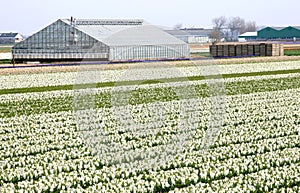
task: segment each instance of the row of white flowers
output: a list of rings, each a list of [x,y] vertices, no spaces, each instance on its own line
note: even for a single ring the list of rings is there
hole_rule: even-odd
[[[216,65],[212,65],[214,64],[208,65],[200,71],[199,68],[199,64],[198,66],[196,62],[194,66],[184,67],[182,67],[184,73],[185,72],[189,72],[185,74],[188,76],[193,76],[202,75],[198,73],[201,72],[206,72],[205,75],[211,75],[217,73],[210,70],[213,69],[217,69],[217,71],[221,74],[226,74],[245,73],[254,72],[271,71],[284,70],[299,69],[300,65],[300,61],[287,61],[283,62],[274,62],[254,63],[235,64],[217,65],[217,67],[212,67]]]
[[[229,192],[233,192],[237,193],[244,192],[253,192],[257,191],[264,192],[290,192],[292,193],[300,191],[300,187],[291,183],[300,183],[299,171],[300,166],[298,162],[298,164],[293,164],[288,166],[276,167],[269,168],[249,175],[240,175],[236,177],[213,181],[209,187],[206,183],[201,183],[180,189],[176,188],[172,193],[196,193],[200,191],[203,192],[220,192],[224,193]],[[291,184],[291,188],[286,186]]]
[[[242,189],[239,190],[244,190],[243,185],[248,184],[252,186],[258,185],[264,191],[266,181],[271,177],[265,174],[271,171],[283,171],[281,175],[273,174],[275,178],[290,178],[290,183],[286,180],[276,179],[266,184],[269,190],[279,185],[289,186],[291,182],[295,183],[299,183],[299,176],[297,180],[299,169],[299,150],[295,149],[286,149],[255,156],[234,158],[223,161],[216,160],[203,163],[198,163],[198,165],[189,167],[183,166],[173,169],[154,171],[148,171],[146,175],[142,174],[132,173],[132,177],[128,176],[124,170],[114,167],[105,167],[100,170],[96,170],[94,164],[96,160],[87,164],[89,158],[85,158],[85,160],[81,160],[81,169],[79,166],[79,171],[72,171],[68,170],[68,163],[63,162],[57,166],[59,173],[55,172],[51,172],[34,181],[30,180],[26,181],[22,181],[17,184],[18,187],[28,189],[38,188],[40,190],[49,190],[57,188],[61,189],[62,187],[69,188],[76,185],[93,185],[88,188],[91,190],[95,189],[105,191],[119,190],[117,192],[132,191],[143,192],[153,190],[154,186],[162,188],[176,187],[176,184],[184,184],[188,181],[196,185],[196,189],[209,188],[216,190],[231,188],[225,184],[231,183],[232,178],[234,183],[236,179],[245,178],[242,183],[238,181]],[[258,180],[253,184],[253,175],[261,175],[261,182]],[[32,174],[38,176],[41,169],[37,168]],[[187,157],[184,162],[192,162],[195,160]],[[6,183],[3,187],[8,187],[11,183]],[[206,182],[212,182],[211,187]],[[229,177],[231,175],[234,177]]]
[[[108,134],[115,134],[120,131],[126,132],[126,127],[123,125],[126,124],[130,127],[129,131],[135,131],[135,136],[139,137],[147,134],[148,129],[154,132],[177,132],[181,133],[183,131],[179,126],[175,131],[172,125],[179,125],[177,114],[184,117],[185,122],[183,124],[192,130],[200,126],[204,127],[208,125],[204,123],[209,114],[209,105],[205,109],[205,103],[210,104],[208,99],[190,100],[182,100],[183,103],[173,102],[175,101],[155,103],[150,105],[147,110],[145,105],[130,106],[126,111],[124,107],[113,109],[107,109],[101,110],[93,115],[93,123],[98,123],[103,120],[107,120],[98,125]],[[265,127],[265,133],[270,133],[269,128],[273,130],[280,129],[281,131],[270,136],[279,136],[291,134],[297,132],[297,127],[292,127],[293,122],[284,122],[285,117],[293,121],[297,118],[292,116],[300,111],[298,108],[299,102],[298,98],[291,98],[283,97],[288,93],[292,93],[296,94],[298,90],[289,90],[282,93],[281,99],[273,98],[277,102],[262,109],[255,108],[253,111],[249,111],[249,108],[253,108],[253,102],[250,103],[252,106],[243,105],[242,107],[235,107],[231,104],[227,105],[235,108],[233,112],[227,113],[234,116],[223,118],[226,124],[223,128],[224,136],[233,132],[232,125],[236,126],[236,130],[247,133],[251,132],[252,137],[261,138],[255,134],[256,128]],[[4,125],[13,123],[10,118],[7,122],[2,119],[2,126],[0,133],[10,132],[9,136],[5,135],[1,136],[2,140],[18,138],[25,138],[24,130],[29,129],[30,132],[35,125],[23,125],[20,127],[14,127],[9,131],[5,130]],[[67,127],[64,131],[68,131],[68,126],[71,125],[72,118],[68,118],[62,123],[57,123],[53,121],[56,117],[52,119],[52,123],[61,128]],[[59,134],[60,130],[56,130],[55,133],[46,129],[38,129],[39,135],[34,135],[35,137],[39,136],[44,141],[43,135],[46,133],[51,134]],[[235,142],[245,140],[240,133],[233,133],[240,139]],[[28,124],[28,120],[22,116],[17,118],[19,123],[25,120]],[[46,114],[38,119],[48,121],[49,115]],[[270,96],[263,93],[259,94],[264,98]],[[124,137],[132,138],[132,134],[125,134]],[[136,121],[136,125],[128,125],[129,122]],[[80,121],[85,120],[80,116],[76,121]],[[259,106],[261,99],[257,98],[257,104]],[[243,125],[243,129],[238,127],[239,123]],[[31,141],[30,135],[26,135],[29,140],[24,141]],[[88,126],[92,126],[89,118],[88,121]],[[166,122],[166,118],[174,120]],[[237,96],[233,96],[233,100],[236,100]],[[191,107],[196,104],[197,109]],[[171,112],[175,113],[172,115],[167,115]],[[54,116],[65,116],[62,112],[61,115]],[[165,111],[159,108],[164,107]],[[233,120],[238,117],[240,120]],[[180,115],[180,111],[185,111]],[[293,115],[288,113],[293,111]],[[222,145],[222,140],[218,142]],[[120,122],[117,124],[115,119]],[[257,115],[261,115],[260,119]],[[156,116],[161,114],[161,117]],[[238,108],[240,110],[235,112]],[[250,122],[252,118],[254,121]],[[200,137],[202,135],[200,130]],[[129,111],[131,108],[132,112]]]
[[[168,132],[181,132],[180,127],[173,131],[170,125],[178,125],[178,119],[184,117],[182,124],[189,124],[189,128],[193,129],[200,126],[204,127],[206,118],[210,115],[210,98],[199,99],[181,100],[181,102],[174,101],[137,105],[138,106],[129,105],[122,107],[116,107],[109,109],[100,109],[94,113],[94,117],[88,117],[87,123],[92,126],[91,122],[92,118],[94,123],[98,123],[105,119],[105,126],[103,121],[99,126],[109,134],[114,134],[119,131],[126,132],[124,125],[134,121],[139,124],[130,125],[130,131],[134,130],[136,136],[146,134],[147,129],[157,132],[155,128],[159,128],[159,131]],[[241,131],[238,127],[239,123],[243,124],[243,132],[255,132],[256,128],[263,127],[275,129],[282,129],[286,128],[286,132],[292,133],[296,131],[292,130],[291,124],[279,121],[287,116],[291,119],[296,119],[289,112],[296,114],[300,111],[297,107],[300,99],[292,97],[287,98],[286,94],[297,94],[298,90],[280,91],[280,98],[271,98],[267,100],[276,100],[276,103],[270,103],[261,110],[259,104],[269,96],[274,95],[274,91],[271,94],[259,93],[262,98],[256,97],[255,103],[251,101],[250,105],[244,105],[237,107],[233,105],[229,102],[225,108],[235,108],[233,112],[227,113],[234,117],[223,117],[226,124],[223,129],[225,135],[232,131],[232,125],[236,126],[238,131]],[[41,129],[31,129],[36,125],[23,125],[20,127],[14,127],[8,131],[3,127],[7,124],[12,124],[11,118],[4,122],[5,119],[2,119],[2,126],[0,133],[10,132],[10,136],[0,136],[3,140],[24,137],[24,132],[27,128],[31,132],[38,131],[42,139],[45,133],[54,134],[59,134],[60,130],[56,130],[55,133],[43,128],[40,124],[49,120],[49,114],[43,116],[38,118],[39,122],[37,125],[42,127]],[[65,131],[72,122],[71,118],[59,112],[55,117],[62,116],[66,117],[63,123],[56,123],[54,120],[58,119],[53,117],[51,121],[62,129],[66,127]],[[37,119],[23,116],[12,119],[18,119],[18,123],[26,121],[28,124],[28,119]],[[238,100],[238,96],[227,97],[233,101]],[[83,121],[85,117],[81,116],[75,121]],[[253,111],[254,104],[259,105]],[[175,120],[166,122],[166,118]],[[248,123],[252,118],[255,122]],[[234,120],[237,116],[240,120]],[[258,118],[257,113],[262,117]],[[256,122],[260,118],[261,122]],[[265,130],[266,134],[270,131]],[[238,133],[237,136],[242,137]],[[115,122],[118,121],[119,125]],[[256,94],[250,95],[255,96]],[[192,124],[199,123],[196,125]],[[142,128],[143,130],[139,133]],[[244,103],[244,101],[239,102]],[[239,110],[235,112],[238,108]],[[127,135],[126,137],[131,137]]]
[[[283,149],[296,147],[299,140],[299,135],[291,135],[289,136],[272,138],[239,144],[232,144],[222,147],[217,147],[207,152],[202,152],[198,145],[201,140],[196,140],[191,143],[191,147],[184,147],[188,150],[193,150],[193,153],[186,152],[182,152],[180,156],[176,155],[176,159],[179,160],[178,165],[188,156],[193,161],[189,163],[200,164],[209,161],[221,160],[238,157],[258,154],[262,154],[268,152],[274,152]],[[58,164],[63,160],[75,159],[71,162],[74,162],[80,156],[88,156],[91,154],[89,149],[82,145],[82,143],[76,145],[76,142],[69,141],[64,143],[64,146],[55,146],[48,141],[47,146],[54,147],[53,149],[47,149],[43,152],[37,147],[27,154],[9,154],[1,153],[3,161],[2,160],[1,170],[5,171],[4,174],[10,174],[12,179],[15,173],[14,169],[30,166],[29,168],[40,166],[49,168],[48,163]],[[146,163],[142,163],[141,160],[123,163],[117,163],[121,166],[125,164],[131,167],[132,172],[137,169],[143,170],[150,167],[145,165],[157,159],[156,152],[165,153],[163,152],[168,150],[166,149],[167,145],[161,145],[157,148],[147,148],[148,152],[152,153],[152,157],[146,157],[142,159]],[[161,163],[164,167],[170,167],[170,164],[175,164],[164,162],[161,158],[165,159],[168,157],[159,156]],[[158,168],[162,166],[156,163],[155,167],[151,166],[153,170]],[[105,161],[103,157],[107,155],[101,154],[100,160]],[[174,144],[170,147],[177,148],[178,144]],[[135,151],[135,157],[139,153],[138,151]],[[297,157],[294,157],[290,160],[297,159]],[[134,157],[134,152],[130,154]],[[22,147],[26,149],[26,145]],[[72,145],[72,147],[68,146]],[[24,176],[25,172],[23,172]]]
[[[0,76],[0,81],[1,89],[23,88],[34,87],[65,85],[106,82],[123,81],[129,81],[136,80],[141,82],[152,79],[160,79],[184,77],[197,76],[202,76],[226,74],[255,72],[300,69],[300,61],[290,61],[288,62],[274,62],[247,64],[217,65],[195,65],[187,67],[177,67],[173,66],[165,67],[156,67],[146,68],[134,67],[129,69],[111,70],[99,70],[89,71],[69,72],[53,73],[35,74]]]

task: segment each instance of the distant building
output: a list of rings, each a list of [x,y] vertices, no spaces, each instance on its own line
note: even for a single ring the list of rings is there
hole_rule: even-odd
[[[194,43],[207,43],[211,42],[210,35],[212,31],[212,29],[196,28],[183,28],[185,29],[175,30],[165,30],[166,32],[170,34],[187,43],[193,44]]]
[[[12,33],[12,32],[10,33],[0,33],[0,44],[7,44],[12,45],[20,42],[23,41],[23,36],[21,34],[17,33]]]
[[[300,39],[300,26],[289,26],[287,27],[266,27],[256,32],[247,32],[239,36],[239,41],[299,41]]]
[[[292,41],[299,40],[300,38],[300,26],[289,26],[287,27],[267,27],[262,29],[258,31],[258,39],[261,40],[276,40],[276,41],[280,40],[287,41],[285,40]]]
[[[17,62],[23,62],[27,60],[33,61],[57,61],[70,60],[68,61],[83,60],[125,61],[132,60],[144,60],[189,58],[190,54],[189,49],[189,45],[165,32],[159,28],[148,24],[142,20],[136,19],[121,19],[116,20],[110,19],[72,19],[60,19],[51,24],[38,32],[27,38],[23,42],[19,43],[12,48],[13,59]]]
[[[188,41],[189,35],[188,33],[182,30],[166,30],[164,31],[175,37],[187,43],[189,43]]]
[[[247,32],[245,33],[244,33],[240,35],[239,34],[238,40],[239,42],[254,41],[257,39],[257,32]]]

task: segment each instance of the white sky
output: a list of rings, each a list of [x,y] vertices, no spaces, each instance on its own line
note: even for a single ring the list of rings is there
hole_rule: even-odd
[[[79,0],[29,0],[7,1],[0,2],[1,9],[0,14],[0,32],[19,32],[25,35],[30,35],[60,18],[68,18],[73,15],[76,18],[94,19],[121,18],[134,18],[143,19],[153,24],[157,25],[173,27],[176,23],[182,23],[184,27],[211,27],[211,22],[213,18],[221,16],[231,17],[238,16],[247,20],[256,21],[257,25],[262,26],[279,26],[300,25],[300,20],[298,16],[300,0],[287,0],[283,1],[269,0],[203,0],[205,1],[197,0]]]

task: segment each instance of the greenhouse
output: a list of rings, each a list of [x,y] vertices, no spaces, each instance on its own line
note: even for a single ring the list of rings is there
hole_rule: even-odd
[[[70,19],[60,19],[34,34],[22,42],[14,46],[12,50],[13,58],[14,62],[35,61],[70,61],[93,60],[116,61],[141,60],[172,59],[179,59],[189,58],[189,46],[184,42],[167,33],[155,26],[148,24],[142,20],[135,19],[129,20],[94,20],[80,19],[76,20],[72,18]]]

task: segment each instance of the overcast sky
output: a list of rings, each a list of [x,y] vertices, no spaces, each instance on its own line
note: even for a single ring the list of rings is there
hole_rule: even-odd
[[[60,18],[68,18],[73,15],[76,18],[96,19],[123,18],[136,18],[143,19],[153,24],[157,25],[173,27],[176,23],[182,23],[184,27],[211,27],[211,20],[216,17],[221,16],[231,17],[236,16],[242,17],[246,20],[256,21],[257,25],[262,26],[279,26],[300,25],[300,20],[298,15],[300,2],[299,0],[287,0],[283,1],[269,0],[203,0],[205,1],[197,0],[79,0],[44,0],[4,1],[1,2],[0,21],[0,32],[6,32],[15,31],[25,35],[30,35],[34,33]]]

